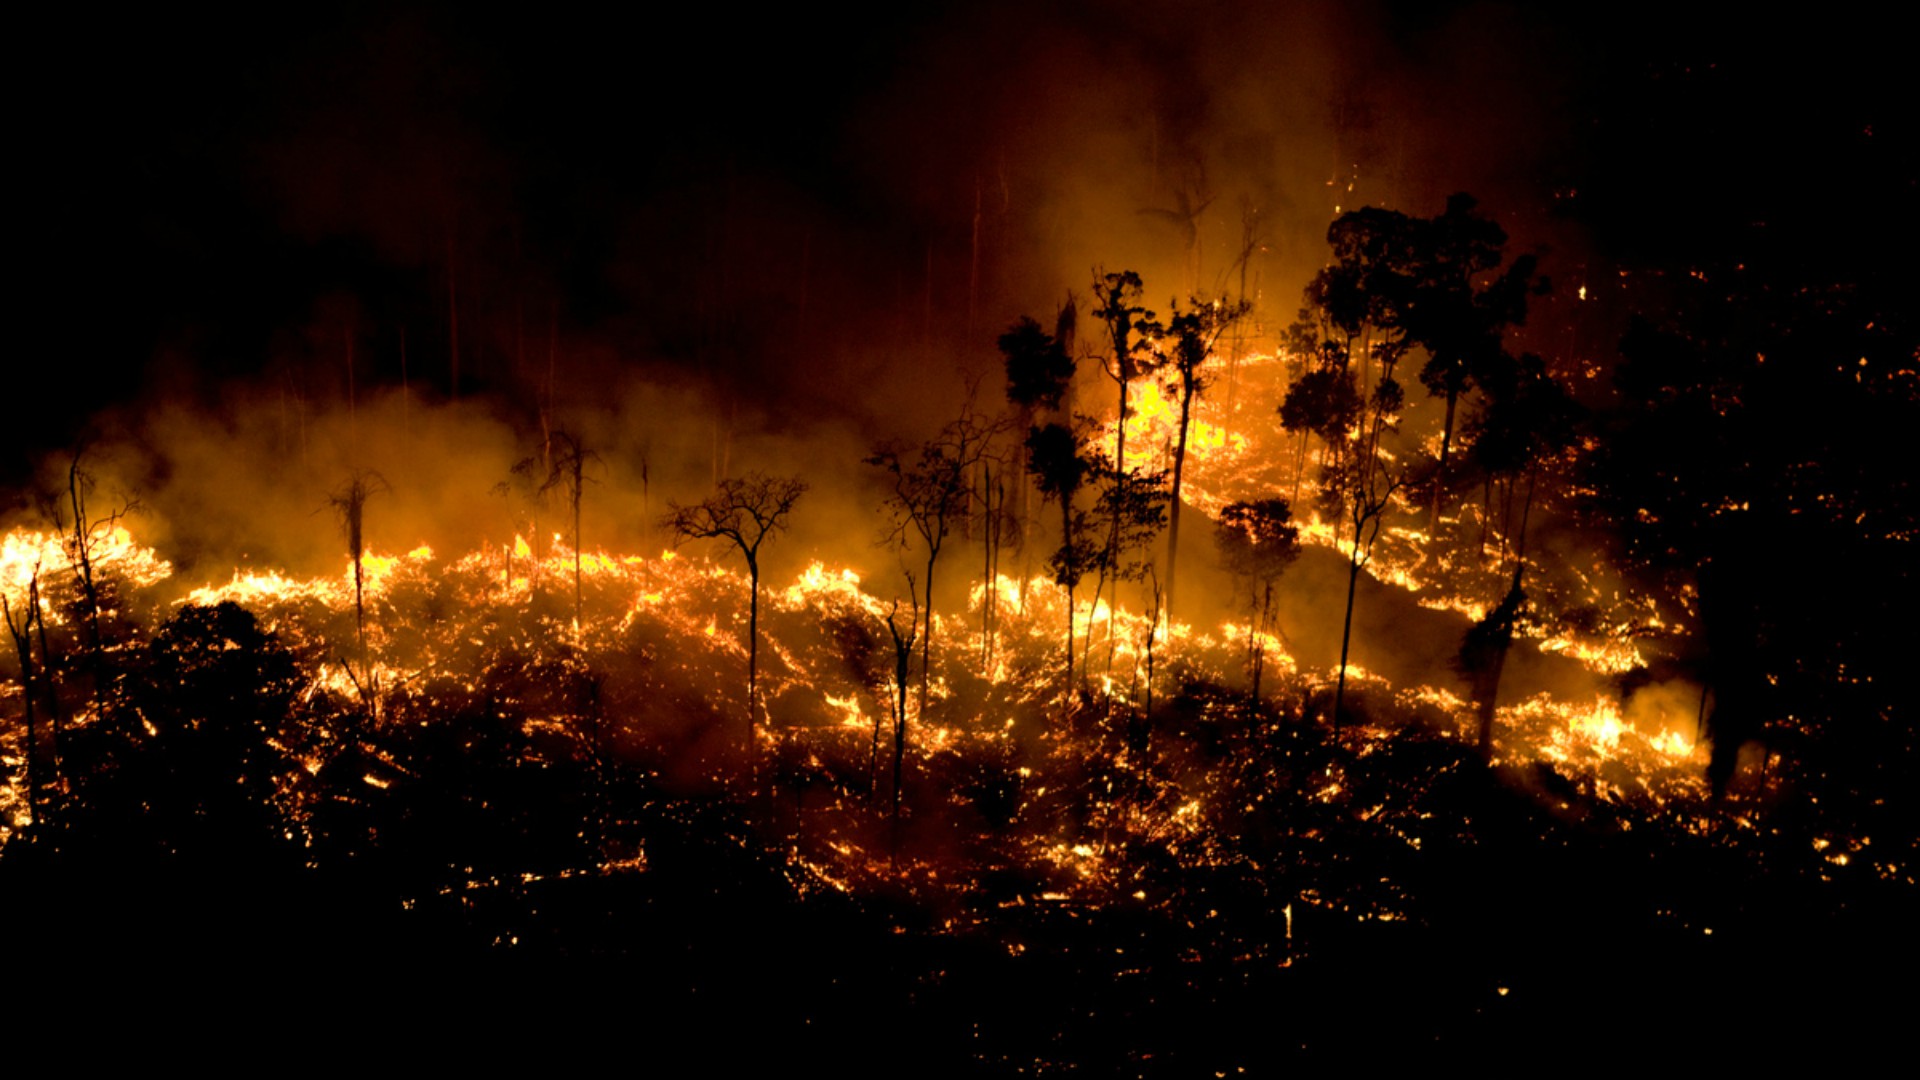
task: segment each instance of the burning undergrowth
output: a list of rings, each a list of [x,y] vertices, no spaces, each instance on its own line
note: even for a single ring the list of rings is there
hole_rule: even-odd
[[[215,469],[171,471],[171,563],[134,539],[115,514],[92,532],[10,532],[2,579],[17,643],[1,802],[10,868],[73,857],[94,871],[231,881],[244,864],[340,902],[309,914],[349,951],[426,934],[433,963],[657,961],[672,981],[749,996],[774,956],[804,955],[806,969],[903,989],[911,1029],[946,1036],[948,1010],[1000,1032],[960,1055],[986,1072],[1034,1063],[1112,1061],[1120,1032],[1148,1023],[1179,1064],[1261,1062],[1359,1024],[1318,999],[1355,964],[1380,966],[1431,992],[1395,1006],[1414,1043],[1475,1018],[1502,986],[1556,978],[1521,940],[1566,941],[1570,923],[1605,924],[1595,949],[1648,932],[1682,963],[1710,926],[1725,934],[1762,918],[1699,876],[1910,884],[1911,859],[1858,822],[1781,815],[1805,781],[1761,761],[1728,800],[1708,792],[1698,684],[1662,657],[1686,637],[1687,596],[1637,593],[1569,541],[1518,550],[1502,492],[1429,516],[1418,493],[1395,492],[1378,542],[1359,552],[1331,505],[1299,515],[1300,563],[1277,588],[1192,564],[1179,620],[1167,620],[1159,583],[1087,578],[1073,594],[1041,575],[1032,549],[996,563],[1001,526],[961,513],[930,615],[925,580],[814,558],[871,528],[871,491],[835,478],[799,561],[743,573],[730,517],[702,519],[716,545],[664,549],[644,456],[602,431],[597,476],[572,435],[544,445],[550,467],[515,468],[489,501],[456,496],[500,472],[501,434],[459,410],[411,412],[404,396],[363,417],[314,421],[396,443],[390,475],[356,470],[326,497],[333,524],[307,508],[266,547],[335,568],[317,576],[262,560],[222,558],[248,513]],[[1246,355],[1232,392],[1198,402],[1184,504],[1211,517],[1278,489],[1319,504],[1329,473],[1263,447],[1294,445],[1245,400],[1277,395],[1283,358]],[[1524,564],[1537,602],[1520,618],[1499,705],[1484,716],[1445,662]],[[718,938],[751,921],[909,957],[886,972],[760,935],[720,969],[658,954],[665,912]],[[1158,1019],[1170,996],[1244,1010],[1265,999],[1289,1002],[1288,1043],[1201,1045]],[[1128,442],[1150,467],[1177,436],[1164,393],[1129,419]],[[796,991],[841,1025],[873,1004],[796,974]],[[586,482],[618,489],[589,503],[588,533],[640,538],[630,553],[572,546]],[[410,423],[464,447],[409,482]],[[1329,636],[1349,582],[1360,595],[1357,649],[1342,669]],[[297,500],[264,476],[237,485],[283,507]],[[979,980],[1032,983],[1001,1009]],[[343,565],[334,523],[363,554]],[[432,543],[384,545],[415,527]]]
[[[1247,834],[1238,817],[1282,796],[1374,819],[1387,809],[1352,805],[1350,763],[1405,742],[1457,747],[1465,705],[1445,691],[1399,692],[1381,680],[1355,674],[1355,725],[1335,739],[1309,718],[1326,682],[1280,655],[1263,702],[1227,688],[1243,678],[1244,628],[1160,627],[1152,684],[1146,676],[1146,619],[1082,605],[1079,616],[1086,666],[1070,687],[1059,670],[1063,596],[1049,583],[1002,581],[1002,620],[988,642],[973,612],[936,615],[937,648],[924,715],[909,676],[900,820],[886,811],[897,686],[884,606],[852,572],[814,565],[788,587],[767,589],[762,630],[766,720],[743,752],[746,577],[696,555],[581,556],[576,598],[573,555],[556,540],[538,557],[525,543],[448,560],[428,548],[365,559],[365,636],[356,637],[352,577],[304,579],[251,571],[189,592],[176,613],[237,604],[298,666],[300,710],[271,735],[314,777],[398,734],[486,714],[530,741],[528,754],[581,768],[643,768],[675,790],[740,799],[759,784],[777,832],[804,838],[804,859],[831,882],[882,881],[938,864],[985,837],[1009,845],[992,858],[1024,866],[1044,894],[1085,899],[1128,894],[1130,851],[1157,847],[1178,866],[1205,859]],[[1541,697],[1503,711],[1503,757],[1557,772],[1587,800],[1641,813],[1701,810],[1692,745],[1676,736],[1639,734],[1606,699],[1584,708]],[[123,539],[126,555],[101,562],[136,594],[165,586],[167,566]],[[118,650],[137,650],[170,616],[158,608],[153,627],[129,626]],[[363,786],[384,792],[411,782],[370,767]],[[945,887],[965,892],[972,883],[950,870]],[[14,533],[11,547],[33,548],[34,534]],[[88,709],[75,724],[110,722]]]
[[[1456,937],[1552,932],[1551,909],[1586,919],[1615,907],[1675,943],[1726,915],[1719,890],[1688,896],[1689,858],[1751,878],[1783,845],[1760,834],[1763,796],[1710,804],[1692,742],[1636,720],[1651,706],[1535,698],[1501,709],[1498,758],[1490,770],[1471,750],[1468,706],[1449,692],[1351,671],[1349,722],[1336,732],[1322,718],[1330,682],[1279,653],[1258,700],[1245,691],[1246,627],[1157,627],[1152,680],[1146,666],[1149,619],[1081,604],[1081,668],[1070,681],[1061,666],[1064,595],[1045,581],[999,581],[1000,618],[988,641],[978,609],[939,613],[925,711],[909,674],[896,812],[892,757],[900,697],[889,611],[854,572],[815,564],[786,585],[761,583],[762,720],[746,750],[746,576],[695,552],[579,556],[558,539],[449,557],[427,548],[363,559],[364,632],[356,623],[353,573],[310,579],[256,571],[184,591],[154,555],[118,533],[98,567],[120,596],[98,659],[63,672],[59,772],[38,776],[37,834],[80,849],[90,835],[133,864],[247,850],[301,879],[362,882],[462,955],[623,956],[655,949],[595,914],[618,881],[647,892],[688,875],[719,882],[715,902],[834,912],[860,930],[917,941],[910,997],[929,1008],[964,1008],[1000,1033],[973,1067],[1105,1059],[1115,1029],[1161,1014],[1155,993],[1200,993],[1238,1004],[1252,991],[1294,1002],[1289,1038],[1310,1049],[1333,1015],[1307,996],[1357,956],[1446,962],[1473,983],[1544,977],[1522,950],[1463,948]],[[1035,1016],[983,1007],[974,995],[987,970],[1056,986],[1096,978],[1108,1015]],[[1648,852],[1681,897],[1655,909],[1591,878],[1572,852],[1611,862]],[[1831,838],[1797,862],[1867,881],[1899,868],[1870,861],[1865,839]],[[9,599],[34,566],[57,581],[59,543],[18,531],[8,537]],[[1265,1061],[1283,1047],[1161,1039],[1171,1062]],[[1544,906],[1519,915],[1480,908],[1489,888]],[[1464,1018],[1452,1005],[1413,1020],[1415,1041]],[[78,630],[79,604],[47,603],[58,636]],[[6,789],[12,831],[30,824],[20,781]],[[1589,891],[1551,897],[1537,875]],[[21,737],[6,749],[19,777]]]

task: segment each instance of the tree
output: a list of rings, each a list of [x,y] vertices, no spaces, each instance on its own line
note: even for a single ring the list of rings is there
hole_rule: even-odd
[[[1332,721],[1339,729],[1350,653],[1353,610],[1360,571],[1366,566],[1397,492],[1415,479],[1406,467],[1392,472],[1382,439],[1397,427],[1405,396],[1394,374],[1397,364],[1413,347],[1443,340],[1454,324],[1434,313],[1460,301],[1475,269],[1481,267],[1486,228],[1467,217],[1474,204],[1468,196],[1455,196],[1442,225],[1372,206],[1340,216],[1327,232],[1335,258],[1306,289],[1307,319],[1320,325],[1320,384],[1281,407],[1290,428],[1326,423],[1325,433],[1337,436],[1335,461],[1326,469],[1321,498],[1350,527],[1348,587]],[[1361,386],[1351,395],[1351,359],[1360,359]],[[1532,273],[1529,262],[1519,277]]]
[[[1034,429],[1038,416],[1061,411],[1077,367],[1062,336],[1048,334],[1030,317],[1022,316],[997,342],[1003,355],[1006,378],[1006,397],[1015,410],[1014,431],[1024,433]],[[1023,475],[1029,472],[1024,437],[1019,450],[1018,472]],[[1023,533],[1027,526],[1026,505],[1023,500],[1020,527]],[[1032,487],[1023,487],[1023,492],[1030,492]]]
[[[1477,422],[1470,456],[1488,478],[1504,477],[1509,507],[1518,478],[1524,474],[1528,485],[1516,538],[1503,526],[1503,549],[1512,541],[1513,563],[1509,588],[1497,606],[1467,631],[1453,665],[1468,681],[1477,716],[1477,745],[1482,757],[1490,761],[1499,684],[1513,635],[1528,598],[1523,585],[1526,562],[1526,541],[1538,477],[1573,442],[1580,411],[1536,356],[1530,354],[1483,369],[1483,387],[1491,396]]]
[[[1525,322],[1529,296],[1546,294],[1549,282],[1535,274],[1537,260],[1532,255],[1520,256],[1489,282],[1479,283],[1480,276],[1498,270],[1507,236],[1497,224],[1475,215],[1476,200],[1461,192],[1450,197],[1443,215],[1421,224],[1414,286],[1403,307],[1393,315],[1412,343],[1424,348],[1429,356],[1418,377],[1431,396],[1445,398],[1442,442],[1433,482],[1428,521],[1429,532],[1437,520],[1439,500],[1449,465],[1458,401],[1463,394],[1495,377],[1506,361],[1501,341],[1507,328]]]
[[[361,669],[358,676],[363,701],[376,710],[374,696],[377,690],[370,667],[365,631],[364,574],[364,510],[367,502],[373,495],[392,490],[377,472],[358,470],[342,486],[328,496],[328,503],[337,516],[352,561],[356,630],[356,658]]]
[[[1339,448],[1358,421],[1363,404],[1356,388],[1354,379],[1346,364],[1344,350],[1332,342],[1326,342],[1332,348],[1316,349],[1316,358],[1306,372],[1291,385],[1278,411],[1285,429],[1299,434],[1301,441],[1296,463],[1293,499],[1298,501],[1300,480],[1305,465],[1308,437],[1318,436],[1327,448]]]
[[[1098,467],[1081,438],[1065,425],[1054,423],[1032,429],[1027,439],[1028,467],[1044,497],[1058,503],[1062,513],[1062,542],[1048,561],[1053,581],[1066,590],[1067,633],[1066,638],[1066,670],[1068,687],[1073,683],[1074,590],[1097,558],[1098,548],[1088,537],[1089,528],[1085,513],[1075,507],[1075,498]]]
[[[1126,475],[1125,442],[1130,383],[1152,372],[1157,362],[1151,344],[1164,332],[1150,311],[1138,304],[1144,286],[1136,271],[1101,274],[1094,282],[1094,294],[1101,304],[1094,312],[1106,324],[1113,353],[1113,367],[1106,372],[1116,382],[1118,389],[1115,451],[1111,476]],[[1120,537],[1110,529],[1105,558],[1108,562],[1117,562]]]
[[[757,619],[761,548],[769,539],[787,528],[789,515],[809,485],[797,479],[776,477],[753,471],[743,477],[723,479],[708,499],[688,507],[669,502],[669,511],[662,519],[662,525],[673,532],[677,540],[725,539],[739,551],[747,563],[750,578],[749,663],[747,686],[747,748],[751,754],[757,711]]]
[[[1406,484],[1405,474],[1392,475],[1374,459],[1377,446],[1349,458],[1329,476],[1326,494],[1344,507],[1344,516],[1352,529],[1349,550],[1349,576],[1342,630],[1340,658],[1331,720],[1335,731],[1339,731],[1350,650],[1353,613],[1359,574],[1370,561],[1374,545],[1397,491]]]
[[[1910,469],[1889,466],[1889,435],[1913,430],[1920,406],[1912,375],[1917,334],[1902,292],[1887,281],[1843,286],[1811,279],[1799,265],[1755,268],[1753,280],[1742,280],[1732,267],[1708,266],[1680,287],[1690,294],[1665,320],[1636,319],[1621,341],[1615,408],[1599,418],[1599,450],[1587,479],[1599,520],[1615,530],[1623,562],[1636,581],[1680,601],[1673,618],[1692,632],[1665,635],[1673,662],[1700,680],[1705,733],[1712,743],[1707,776],[1717,794],[1731,784],[1743,744],[1765,738],[1799,747],[1785,759],[1809,781],[1914,768],[1909,720],[1913,691],[1910,637],[1885,628],[1908,624],[1919,597],[1909,550],[1919,516]],[[1849,795],[1829,788],[1819,798],[1823,813]],[[1738,303],[1723,302],[1720,288],[1738,289]]]
[[[1298,528],[1292,524],[1290,506],[1285,499],[1273,498],[1252,502],[1237,502],[1224,507],[1215,528],[1215,541],[1227,569],[1247,585],[1249,604],[1248,654],[1251,694],[1257,702],[1264,665],[1264,637],[1272,621],[1273,591],[1278,579],[1299,554]]]
[[[74,576],[80,619],[87,632],[88,656],[97,678],[102,672],[105,644],[101,621],[102,610],[111,606],[107,596],[111,584],[100,575],[96,554],[125,517],[140,510],[138,499],[124,499],[119,507],[102,517],[94,517],[90,504],[97,487],[95,476],[80,465],[84,450],[78,450],[70,458],[64,508],[58,495],[44,492],[39,499],[40,514],[63,535],[69,565]]]
[[[1047,333],[1030,317],[1022,316],[1009,330],[998,338],[998,346],[1004,357],[1007,399],[1021,411],[1022,429],[1031,426],[1032,415],[1039,410],[1058,410],[1077,366],[1058,338]]]
[[[35,771],[35,760],[38,742],[34,702],[36,676],[33,649],[33,634],[37,623],[42,623],[43,641],[44,633],[39,596],[40,567],[37,561],[32,569],[23,606],[18,618],[9,598],[0,591],[0,608],[14,642],[20,670],[25,730],[23,750],[25,780],[24,787],[28,824],[37,824],[36,798],[39,786]]]
[[[1168,530],[1168,561],[1165,597],[1167,619],[1172,620],[1175,601],[1182,502],[1181,493],[1193,401],[1207,384],[1202,369],[1223,332],[1235,324],[1251,310],[1251,304],[1244,300],[1232,305],[1217,302],[1210,304],[1196,302],[1183,313],[1175,302],[1167,330],[1173,345],[1168,363],[1178,377],[1180,402],[1180,419],[1174,451]]]
[[[884,505],[889,520],[883,540],[905,546],[915,537],[926,550],[925,604],[921,613],[922,674],[919,709],[924,717],[929,693],[935,564],[953,524],[968,515],[973,471],[987,457],[997,426],[979,422],[969,409],[916,451],[897,443],[880,445],[866,462],[884,469],[891,479],[891,490]]]
[[[1032,554],[1026,543],[1033,528],[1032,497],[1037,487],[1027,438],[1044,417],[1064,416],[1070,419],[1073,381],[1077,366],[1071,351],[1077,308],[1070,295],[1056,318],[1055,332],[1049,336],[1033,319],[1024,316],[997,340],[1005,361],[1007,399],[1014,408],[1013,430],[1020,437],[1008,464],[1019,480],[1020,502],[1012,537],[1026,559]],[[1021,575],[1022,597],[1030,573],[1024,569]]]
[[[1517,572],[1522,566],[1536,483],[1543,470],[1551,470],[1574,443],[1584,412],[1547,370],[1545,361],[1531,353],[1517,358],[1503,357],[1500,363],[1486,367],[1482,387],[1488,398],[1472,423],[1473,435],[1468,457],[1490,483],[1499,480],[1506,489],[1502,550],[1513,550]],[[1523,477],[1528,481],[1517,534],[1512,527],[1511,506],[1518,483]]]
[[[576,639],[584,630],[581,573],[581,509],[584,484],[592,479],[584,474],[586,465],[599,459],[596,454],[584,449],[577,438],[564,430],[557,430],[551,434],[551,444],[554,449],[549,458],[547,476],[538,489],[541,494],[557,489],[565,491],[572,517],[572,543],[574,568],[575,610],[574,626]]]
[[[1454,661],[1454,667],[1469,683],[1470,695],[1475,704],[1477,723],[1477,748],[1483,760],[1491,761],[1493,753],[1493,737],[1498,687],[1515,628],[1526,599],[1517,565],[1512,585],[1500,603],[1466,631]]]
[[[1459,398],[1487,378],[1489,367],[1500,364],[1505,328],[1524,322],[1528,296],[1544,294],[1548,284],[1535,273],[1536,261],[1531,255],[1518,258],[1489,282],[1480,279],[1499,269],[1507,236],[1497,224],[1473,214],[1478,202],[1464,192],[1450,197],[1443,214],[1429,220],[1371,206],[1342,215],[1328,230],[1335,258],[1309,285],[1308,300],[1329,328],[1341,333],[1349,350],[1358,341],[1364,356],[1379,361],[1384,379],[1403,356],[1417,347],[1428,355],[1418,378],[1431,395],[1446,399],[1442,441],[1429,510],[1429,529],[1438,514],[1438,498],[1448,467]]]
[[[1143,580],[1153,564],[1149,550],[1153,541],[1167,525],[1169,492],[1165,472],[1103,469],[1098,474],[1104,480],[1091,517],[1095,533],[1104,531],[1109,538],[1106,546],[1098,551],[1094,566],[1103,582],[1111,579],[1118,587],[1118,582]],[[1110,621],[1108,660],[1109,673],[1118,639]],[[1084,665],[1090,669],[1090,655]],[[1096,600],[1102,590],[1096,589]]]
[[[917,607],[910,612],[909,619],[904,629],[895,621],[900,604],[897,597],[888,612],[887,625],[893,644],[895,693],[892,702],[894,717],[891,817],[893,833],[892,842],[897,853],[898,827],[902,797],[905,746],[907,741],[907,703],[911,661],[919,617]],[[911,597],[914,585],[911,572],[906,572]],[[875,747],[877,751],[878,725],[876,720]]]

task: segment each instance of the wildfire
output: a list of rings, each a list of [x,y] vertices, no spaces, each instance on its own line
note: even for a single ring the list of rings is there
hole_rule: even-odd
[[[1698,795],[1704,787],[1700,771],[1705,762],[1704,750],[1668,716],[1643,716],[1636,722],[1623,714],[1618,700],[1602,696],[1584,704],[1559,701],[1540,695],[1498,711],[1501,731],[1512,733],[1499,741],[1503,747],[1502,757],[1534,757],[1585,772],[1594,782],[1624,791],[1630,787],[1662,799],[1677,794]]]
[[[648,678],[687,682],[687,690],[652,690],[664,700],[733,702],[744,645],[745,575],[725,564],[668,553],[652,558],[589,550],[579,553],[581,622],[573,624],[574,551],[557,539],[538,555],[519,537],[449,560],[424,544],[404,553],[367,552],[359,564],[367,656],[357,659],[352,640],[355,568],[349,560],[335,573],[309,578],[270,568],[235,569],[227,581],[186,590],[185,604],[237,603],[293,642],[320,645],[302,697],[356,701],[421,693],[437,679],[470,680],[490,624],[549,611],[556,641],[578,641],[588,656],[625,654],[667,662]],[[1059,708],[1067,591],[1047,580],[1001,575],[972,589],[970,611],[939,611],[934,619],[939,667],[930,680],[926,716],[911,694],[911,754],[919,761],[946,754],[1002,753],[1017,728],[1006,708]],[[858,572],[815,561],[790,582],[762,591],[762,678],[770,721],[757,730],[769,754],[805,730],[816,761],[863,759],[878,717],[886,724],[898,686],[850,668],[825,627],[882,627],[891,605],[868,589]],[[1078,594],[1072,619],[1076,673],[1122,709],[1177,691],[1173,672],[1236,672],[1256,644],[1272,678],[1331,682],[1334,673],[1304,673],[1279,634],[1229,619],[1208,630]],[[1697,769],[1702,752],[1675,724],[1636,727],[1610,697],[1576,704],[1542,696],[1499,710],[1501,757],[1534,757],[1620,785],[1619,770],[1671,792],[1681,766]],[[1105,811],[1137,834],[1207,847],[1204,797],[1187,796]],[[0,584],[16,597],[37,569],[43,580],[71,571],[64,537],[16,529],[0,549]],[[120,528],[102,536],[93,556],[99,570],[139,590],[165,582],[172,567]],[[1542,645],[1616,672],[1638,660],[1631,644],[1556,637]],[[1078,840],[1052,843],[1040,854],[1081,881],[1102,880],[1102,849]],[[1406,706],[1452,717],[1466,729],[1468,705],[1448,689],[1416,686],[1396,692]],[[1348,684],[1395,696],[1387,681],[1350,663]],[[1322,801],[1346,798],[1347,782],[1332,776],[1315,788]],[[1302,531],[1337,546],[1332,527],[1313,517]],[[983,630],[979,614],[990,594],[999,614],[990,630]],[[557,716],[534,723],[558,737],[570,721]],[[9,808],[21,804],[16,770],[4,797]],[[1024,798],[1049,799],[1046,785],[1035,785]],[[1216,444],[1227,453],[1244,444],[1228,439]]]
[[[75,536],[28,529],[13,529],[0,542],[0,589],[4,589],[10,603],[23,604],[31,582],[37,575],[44,589],[49,581],[70,579],[77,569]],[[172,564],[135,541],[127,528],[117,525],[97,532],[89,538],[87,547],[88,561],[98,574],[122,579],[137,588],[147,588],[171,576]],[[63,619],[62,613],[50,604],[44,615],[55,624]]]

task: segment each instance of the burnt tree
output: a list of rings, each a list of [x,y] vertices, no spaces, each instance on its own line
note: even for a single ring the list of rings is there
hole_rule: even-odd
[[[696,505],[682,506],[670,502],[662,523],[679,541],[717,539],[726,541],[740,552],[748,567],[750,588],[749,623],[749,664],[747,684],[747,751],[752,754],[757,710],[757,628],[761,549],[767,541],[787,528],[789,516],[809,485],[799,480],[751,472],[740,478],[724,478],[709,497]]]

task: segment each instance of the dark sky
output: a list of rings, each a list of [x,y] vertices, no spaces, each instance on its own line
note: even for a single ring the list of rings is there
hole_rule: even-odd
[[[1472,191],[1522,246],[1549,249],[1548,272],[1596,258],[1643,266],[1762,254],[1842,277],[1892,273],[1913,240],[1912,118],[1891,28],[1832,6],[1771,24],[1721,22],[1668,5],[1611,5],[1547,16],[1510,4],[1184,4],[1120,2],[914,5],[876,16],[798,9],[752,16],[723,5],[692,6],[655,22],[541,6],[509,17],[432,4],[333,5],[242,14],[53,14],[23,31],[27,288],[22,305],[47,364],[90,372],[9,433],[19,449],[67,444],[102,405],[159,394],[215,397],[226,380],[314,370],[351,325],[362,380],[396,382],[405,332],[410,378],[448,389],[448,286],[463,303],[463,391],[522,392],[550,331],[581,371],[652,365],[698,373],[735,396],[842,412],[871,427],[936,372],[985,363],[995,334],[1023,310],[1045,315],[1096,267],[1140,269],[1154,294],[1207,290],[1223,280],[1247,210],[1259,215],[1255,278],[1282,310],[1322,256],[1324,228],[1337,211],[1370,202],[1430,215],[1452,190]],[[1183,200],[1195,214],[1192,249],[1175,221]]]

